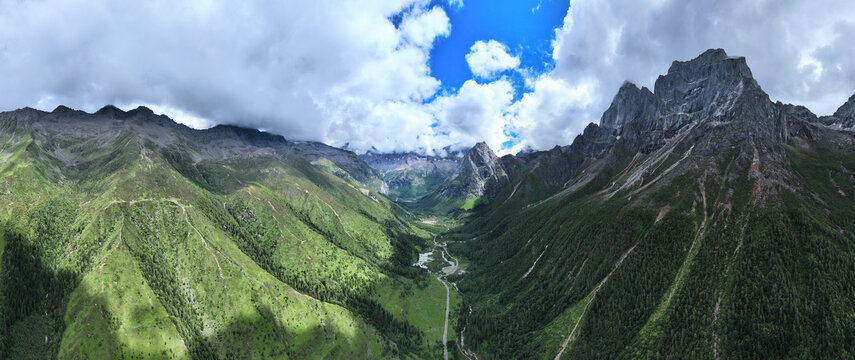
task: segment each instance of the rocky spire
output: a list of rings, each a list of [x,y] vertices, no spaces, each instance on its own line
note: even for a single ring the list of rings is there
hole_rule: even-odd
[[[855,94],[849,98],[847,102],[843,105],[832,115],[836,118],[836,122],[840,124],[842,128],[851,128],[855,127]]]
[[[463,197],[467,198],[484,197],[491,198],[496,196],[501,189],[509,183],[509,179],[501,161],[485,142],[479,142],[469,150],[461,161],[448,183],[437,190],[437,195],[448,197]]]
[[[628,123],[645,116],[652,110],[654,103],[654,95],[650,90],[645,87],[641,88],[630,82],[625,82],[613,99],[612,103],[603,115],[600,122],[600,126],[611,130],[615,133],[619,133],[622,128]]]
[[[654,91],[657,101],[656,116],[666,116],[674,114],[696,114],[704,117],[712,114],[717,110],[717,106],[727,101],[729,95],[740,94],[747,90],[759,89],[748,66],[744,57],[734,57],[728,56],[723,49],[710,49],[690,61],[674,61],[666,74],[661,76],[656,80]]]

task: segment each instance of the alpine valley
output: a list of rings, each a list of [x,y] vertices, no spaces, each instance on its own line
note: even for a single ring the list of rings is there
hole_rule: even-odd
[[[434,155],[369,152],[361,155],[315,142],[298,142],[257,130],[222,125],[204,130],[191,129],[143,107],[126,112],[110,105],[92,114],[59,106],[52,113],[26,108],[0,114],[0,359],[192,358],[197,359],[289,358],[510,359],[757,359],[855,359],[855,95],[832,115],[818,117],[805,107],[773,102],[754,79],[745,59],[714,48],[691,60],[674,62],[651,90],[625,82],[597,125],[592,123],[569,145],[499,157],[483,142],[464,152],[446,148]]]

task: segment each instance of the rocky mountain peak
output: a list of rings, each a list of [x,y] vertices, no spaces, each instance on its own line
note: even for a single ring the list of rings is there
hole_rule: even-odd
[[[483,141],[482,141],[475,144],[472,149],[477,149],[480,151],[485,151],[483,150],[492,151],[488,145]]]
[[[655,100],[654,94],[650,90],[645,87],[641,88],[630,82],[625,82],[613,99],[612,103],[603,115],[600,122],[600,126],[611,130],[615,133],[619,133],[624,125],[641,117],[651,110]]]
[[[666,76],[677,75],[690,76],[694,80],[712,75],[721,76],[739,76],[749,78],[754,78],[744,56],[728,56],[724,50],[719,48],[707,50],[693,59],[686,61],[674,61],[668,71]]]
[[[463,163],[471,162],[476,166],[488,165],[496,161],[498,158],[497,156],[488,145],[484,142],[477,142],[467,153],[464,158]]]
[[[132,110],[128,111],[129,114],[143,114],[149,116],[153,116],[156,114],[150,108],[143,106],[138,106],[138,107]]]
[[[51,113],[55,115],[85,115],[86,113],[82,111],[69,108],[69,107],[62,105],[58,105]]]
[[[500,159],[485,142],[479,142],[472,147],[463,158],[447,183],[437,190],[437,195],[445,197],[459,197],[472,198],[483,197],[492,198],[496,196],[501,189],[509,183],[509,177]]]
[[[677,61],[673,62],[666,75],[662,75],[656,80],[654,90],[658,103],[656,115],[661,116],[698,113],[703,117],[712,115],[720,105],[736,98],[745,91],[760,90],[748,66],[744,57],[735,57],[729,56],[721,49],[712,49],[706,51],[697,57],[688,61]]]
[[[115,117],[121,114],[122,116],[125,112],[118,108],[113,105],[107,105],[99,109],[96,113],[95,111],[95,115],[110,116]]]
[[[835,112],[833,116],[837,118],[842,122],[847,123],[855,123],[855,94],[849,98],[847,102],[843,105]]]

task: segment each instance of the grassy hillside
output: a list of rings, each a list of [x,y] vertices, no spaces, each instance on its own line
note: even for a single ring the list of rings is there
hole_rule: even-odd
[[[412,298],[412,294],[432,294],[427,274],[411,266],[430,232],[409,225],[416,220],[404,210],[374,192],[366,192],[287,151],[243,146],[224,155],[210,155],[226,146],[212,147],[195,140],[201,134],[168,122],[160,125],[136,118],[115,120],[20,111],[0,117],[0,243],[0,315],[0,353],[9,358],[242,358],[250,357],[325,358],[437,357],[437,320],[423,321],[421,310],[438,314],[446,305],[423,296]]]

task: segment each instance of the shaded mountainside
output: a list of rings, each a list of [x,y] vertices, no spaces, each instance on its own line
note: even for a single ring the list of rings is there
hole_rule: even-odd
[[[446,304],[425,303],[430,277],[411,266],[429,233],[413,225],[414,217],[384,197],[330,174],[297,154],[339,154],[357,164],[348,153],[319,145],[297,144],[267,133],[227,126],[195,131],[142,108],[124,112],[111,106],[92,114],[61,107],[52,112],[24,109],[0,114],[0,354],[4,358],[239,358],[250,357],[325,358],[436,357],[441,353],[441,319],[412,317],[413,308],[440,313]]]
[[[690,358],[711,359],[758,358],[852,358],[855,339],[855,287],[849,279],[855,278],[855,205],[855,133],[847,129],[852,99],[833,116],[819,118],[803,107],[772,102],[752,76],[744,58],[728,56],[723,50],[709,50],[691,61],[674,62],[666,75],[658,77],[653,92],[627,83],[621,88],[599,124],[591,124],[568,146],[523,155],[525,171],[504,188],[467,223],[447,236],[450,250],[472,261],[466,275],[457,280],[464,299],[474,309],[466,329],[466,344],[482,358]]]

